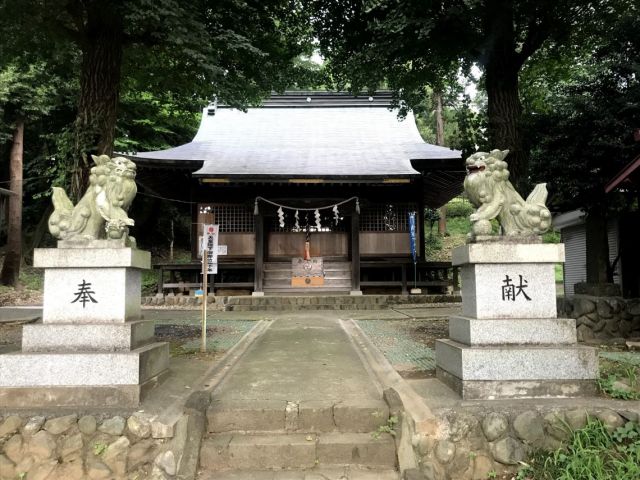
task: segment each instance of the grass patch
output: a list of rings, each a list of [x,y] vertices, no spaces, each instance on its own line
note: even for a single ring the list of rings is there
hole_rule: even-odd
[[[564,279],[563,272],[563,264],[556,264],[555,267],[555,282],[558,283],[563,283]]]
[[[600,357],[600,377],[598,381],[599,388],[603,394],[612,398],[627,400],[640,400],[640,393],[638,378],[640,375],[640,367],[637,362],[630,361],[615,355],[615,353],[604,353],[605,357]]]
[[[531,459],[517,474],[516,479],[521,480],[636,480],[640,479],[640,425],[630,422],[610,433],[604,425],[598,419],[589,419],[585,428],[572,432],[566,447],[550,452],[539,451],[533,454]]]
[[[19,282],[25,289],[38,291],[42,291],[44,287],[44,269],[37,269],[24,265],[21,266],[19,277]]]
[[[447,233],[450,235],[462,235],[466,236],[470,232],[471,228],[471,223],[468,217],[447,217]]]

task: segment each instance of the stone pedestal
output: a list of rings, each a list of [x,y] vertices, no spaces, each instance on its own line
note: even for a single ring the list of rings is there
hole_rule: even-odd
[[[453,251],[452,263],[461,267],[463,315],[449,318],[449,339],[436,341],[437,376],[466,399],[518,398],[537,397],[568,397],[595,393],[595,380],[598,375],[597,349],[576,345],[576,322],[572,319],[557,319],[554,265],[564,261],[564,246],[559,244],[519,243],[506,242],[474,243],[459,247]]]
[[[140,250],[95,242],[96,248],[77,247],[38,249],[34,252],[34,266],[45,268],[43,319],[42,324],[24,325],[23,330],[22,351],[0,355],[0,405],[5,407],[82,406],[132,407],[138,405],[145,392],[159,382],[167,372],[169,353],[167,342],[155,342],[153,321],[142,320],[140,314],[141,270],[150,268],[150,253]]]

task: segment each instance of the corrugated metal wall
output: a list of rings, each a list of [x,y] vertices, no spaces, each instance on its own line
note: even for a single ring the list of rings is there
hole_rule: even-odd
[[[564,286],[565,295],[574,295],[574,284],[581,282],[585,282],[587,277],[586,256],[586,235],[585,224],[564,228],[561,233],[562,240],[565,245]],[[614,220],[608,223],[609,260],[611,264],[614,261],[618,253],[619,243],[618,222]],[[621,272],[622,268],[621,261],[619,261],[614,272],[614,283],[621,284],[622,280]]]
[[[609,261],[612,266],[618,254],[619,248],[619,231],[618,224],[617,220],[611,220],[608,225],[608,233],[609,255]],[[613,282],[620,285],[622,284],[621,265],[621,261],[618,261],[613,277]]]
[[[586,234],[584,225],[569,227],[562,230],[562,240],[565,246],[564,283],[564,288],[565,296],[574,294],[574,284],[586,281]]]

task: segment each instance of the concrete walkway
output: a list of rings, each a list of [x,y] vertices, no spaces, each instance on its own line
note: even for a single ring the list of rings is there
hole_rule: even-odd
[[[204,439],[200,454],[201,479],[263,478],[268,479],[292,478],[299,479],[323,478],[330,479],[397,479],[395,445],[392,437],[386,434],[371,435],[389,419],[389,408],[382,398],[382,390],[361,359],[350,337],[342,327],[340,321],[345,312],[307,311],[293,314],[280,313],[267,330],[251,345],[212,393],[212,402],[207,413],[208,436]]]
[[[328,403],[365,400],[381,398],[381,392],[377,389],[345,332],[339,324],[339,312],[309,312],[302,314],[280,315],[240,360],[224,382],[213,392],[214,401],[237,401],[252,400],[304,402],[321,400]]]

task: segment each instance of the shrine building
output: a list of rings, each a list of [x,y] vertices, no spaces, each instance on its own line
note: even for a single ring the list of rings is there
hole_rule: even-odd
[[[411,111],[405,119],[399,119],[396,110],[391,110],[391,94],[384,92],[371,96],[354,96],[340,93],[298,92],[271,96],[261,107],[248,108],[246,112],[223,106],[210,106],[204,109],[199,130],[191,142],[178,147],[128,156],[137,163],[139,190],[192,202],[192,263],[185,266],[161,264],[160,292],[184,285],[189,268],[195,276],[198,269],[198,246],[203,224],[219,224],[219,245],[226,245],[226,255],[218,256],[218,273],[210,281],[210,288],[265,293],[337,292],[350,293],[386,290],[406,294],[407,286],[444,287],[451,281],[451,264],[425,261],[424,208],[438,208],[461,192],[465,172],[461,152],[423,142]],[[307,239],[311,259],[319,265],[312,275],[323,277],[297,282],[296,263],[304,258]],[[409,212],[416,212],[417,279],[410,248]],[[176,283],[174,275],[181,270],[182,283]]]

